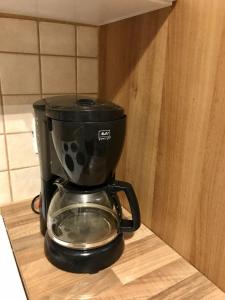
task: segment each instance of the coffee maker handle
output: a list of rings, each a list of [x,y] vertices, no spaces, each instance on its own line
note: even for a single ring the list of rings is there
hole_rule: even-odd
[[[124,191],[128,200],[132,216],[132,220],[130,220],[122,219],[120,225],[120,230],[123,232],[130,232],[134,231],[140,227],[140,212],[138,203],[135,192],[134,191],[132,185],[127,182],[121,181],[115,181],[111,186],[112,191],[115,192]]]

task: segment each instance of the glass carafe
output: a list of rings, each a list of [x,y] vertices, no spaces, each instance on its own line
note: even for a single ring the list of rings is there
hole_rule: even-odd
[[[122,220],[121,207],[116,192],[123,189],[129,197],[130,194],[120,186],[122,185],[115,184],[107,185],[103,188],[89,191],[78,191],[71,183],[57,183],[58,188],[52,200],[48,211],[47,226],[48,233],[51,239],[62,246],[80,250],[90,249],[103,246],[116,238],[120,231],[133,231],[140,221],[136,218],[137,222],[134,222],[134,215],[132,220]],[[135,217],[139,217],[139,210],[136,209],[135,213]],[[131,206],[131,211],[134,212],[135,208]]]

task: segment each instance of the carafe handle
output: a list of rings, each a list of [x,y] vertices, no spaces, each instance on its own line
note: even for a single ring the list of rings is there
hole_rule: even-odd
[[[120,230],[123,232],[130,232],[134,231],[140,227],[140,212],[138,202],[136,196],[136,195],[131,184],[127,182],[121,181],[114,181],[110,186],[111,191],[115,192],[124,191],[126,195],[130,208],[132,216],[132,220],[130,220],[122,219],[120,223]]]

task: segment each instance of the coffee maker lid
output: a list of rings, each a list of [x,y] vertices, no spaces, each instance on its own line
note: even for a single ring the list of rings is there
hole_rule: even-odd
[[[81,122],[99,122],[112,121],[124,117],[124,112],[123,108],[111,102],[101,101],[103,100],[97,100],[90,98],[82,96],[54,96],[56,97],[45,98],[44,101],[45,103],[47,116],[53,119],[62,121]]]

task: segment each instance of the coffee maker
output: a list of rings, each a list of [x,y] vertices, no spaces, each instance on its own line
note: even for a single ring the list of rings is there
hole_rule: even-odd
[[[113,264],[122,254],[124,247],[124,232],[133,232],[140,226],[140,213],[137,199],[131,184],[115,179],[115,169],[121,154],[125,136],[126,116],[122,107],[112,103],[85,97],[69,96],[56,96],[36,101],[33,106],[35,114],[37,142],[39,154],[41,177],[40,208],[40,229],[45,238],[44,244],[45,254],[49,261],[57,267],[67,271],[79,273],[94,273]],[[120,190],[124,192],[129,203],[132,219],[123,218],[120,200],[118,194]]]

